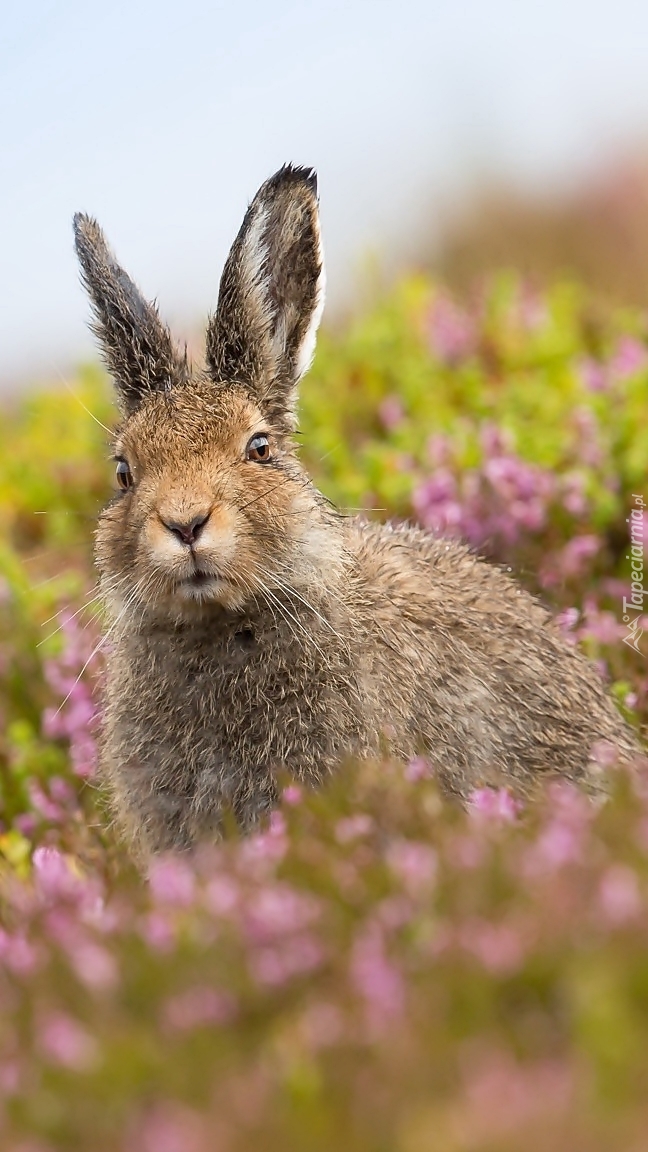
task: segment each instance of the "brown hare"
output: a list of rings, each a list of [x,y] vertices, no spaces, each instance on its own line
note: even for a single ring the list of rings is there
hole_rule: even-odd
[[[225,811],[247,830],[273,805],[282,773],[312,786],[324,780],[345,758],[425,754],[446,789],[464,798],[476,785],[505,783],[524,794],[536,780],[555,772],[598,788],[592,749],[601,740],[613,744],[623,762],[638,755],[638,745],[586,657],[567,643],[545,609],[503,572],[481,560],[459,542],[436,538],[412,526],[380,525],[342,516],[322,497],[300,465],[294,442],[298,382],[310,364],[325,293],[315,174],[310,170],[286,165],[260,188],[246,214],[223,271],[217,308],[207,327],[205,368],[194,369],[174,345],[170,333],[111,254],[96,223],[85,215],[75,217],[76,247],[94,311],[95,328],[124,416],[113,443],[119,491],[100,516],[95,546],[100,583],[110,620],[102,759],[118,819],[142,851],[190,846],[202,838],[217,838]]]

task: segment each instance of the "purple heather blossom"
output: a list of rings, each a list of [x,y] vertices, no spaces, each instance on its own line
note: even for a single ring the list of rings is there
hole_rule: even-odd
[[[423,757],[415,757],[409,761],[405,767],[404,772],[405,779],[412,784],[430,778],[432,774],[431,767],[428,761]]]
[[[175,905],[183,907],[187,907],[193,902],[195,894],[195,874],[187,863],[179,857],[170,855],[153,861],[149,868],[149,881],[154,899],[160,904]]]
[[[335,829],[335,835],[338,842],[344,844],[356,839],[369,835],[373,827],[373,819],[368,815],[360,812],[359,814],[339,820]]]
[[[378,413],[385,430],[390,431],[397,427],[402,421],[404,417],[404,409],[401,399],[395,395],[389,395],[382,400],[378,409]]]
[[[456,366],[471,355],[475,351],[477,334],[472,318],[447,296],[439,294],[431,306],[428,319],[428,327],[431,349],[439,361],[448,366]]]
[[[587,569],[589,562],[601,549],[601,540],[593,534],[583,534],[570,539],[559,554],[558,563],[563,575],[567,578],[581,577]]]
[[[591,357],[582,357],[577,364],[577,372],[586,390],[593,393],[604,392],[609,386],[609,376],[605,366],[598,361]]]
[[[434,850],[426,844],[411,840],[400,839],[393,842],[387,850],[386,859],[388,865],[391,870],[399,879],[407,890],[413,894],[428,890],[434,882],[437,869],[437,856]]]
[[[248,964],[253,979],[262,987],[280,987],[296,977],[303,976],[314,971],[322,964],[324,957],[324,950],[320,941],[310,934],[302,933],[279,945],[257,948],[249,953]]]
[[[470,812],[476,817],[507,822],[512,822],[517,819],[521,806],[520,802],[514,798],[506,788],[496,789],[487,787],[473,790],[469,798]]]
[[[295,784],[293,784],[284,788],[282,795],[282,799],[284,803],[290,806],[295,806],[300,804],[303,798],[303,792],[300,786]]]
[[[610,371],[613,378],[621,382],[643,371],[648,363],[648,353],[644,344],[632,336],[624,335],[619,340],[610,361]]]
[[[80,1023],[65,1013],[53,1012],[40,1022],[39,1041],[43,1054],[53,1062],[75,1071],[80,1072],[92,1070],[99,1060],[99,1049],[96,1041]]]
[[[378,925],[374,923],[362,929],[353,946],[351,958],[351,977],[354,988],[365,1002],[367,1010],[367,1020],[370,1030],[380,1032],[403,1014],[405,1003],[405,989],[402,974],[386,955],[383,937]]]
[[[642,898],[636,873],[632,868],[622,864],[612,864],[604,874],[600,884],[599,897],[601,908],[608,923],[612,925],[620,925],[636,919],[645,908]]]
[[[206,986],[196,986],[169,998],[163,1009],[163,1017],[167,1026],[176,1031],[190,1031],[198,1027],[220,1025],[231,1022],[236,1014],[236,1004],[232,994]]]
[[[525,949],[520,933],[512,925],[503,924],[496,925],[484,920],[471,920],[462,926],[460,933],[460,941],[466,951],[472,953],[488,972],[498,976],[510,975],[521,967],[524,959]]]
[[[283,938],[290,934],[297,933],[312,925],[319,915],[319,909],[316,901],[294,890],[286,884],[277,883],[273,886],[265,886],[251,896],[245,909],[244,922],[245,933],[250,943],[259,944]]]

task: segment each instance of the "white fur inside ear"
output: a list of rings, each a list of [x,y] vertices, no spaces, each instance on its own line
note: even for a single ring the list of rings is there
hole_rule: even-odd
[[[286,336],[285,317],[281,314],[274,316],[272,310],[270,288],[272,270],[268,265],[268,248],[265,236],[268,223],[268,208],[260,207],[250,224],[244,239],[241,256],[241,272],[243,291],[268,339],[268,348],[275,363],[267,364],[270,371],[277,368],[286,352]],[[315,351],[317,331],[320,323],[325,301],[326,278],[320,227],[318,218],[315,222],[317,257],[320,268],[311,317],[296,355],[295,364],[295,384],[311,366]]]
[[[263,237],[267,222],[267,208],[260,207],[250,225],[245,236],[242,250],[241,271],[243,282],[243,288],[246,296],[253,296],[257,305],[263,308],[268,308],[268,272],[267,265],[268,249]]]
[[[314,357],[317,333],[324,308],[326,291],[326,276],[324,263],[323,250],[318,223],[318,252],[320,267],[320,272],[316,290],[315,303],[310,321],[298,351],[296,359],[296,379],[299,380],[311,366]]]

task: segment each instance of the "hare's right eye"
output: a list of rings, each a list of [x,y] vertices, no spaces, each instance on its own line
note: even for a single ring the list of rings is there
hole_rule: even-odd
[[[125,460],[121,459],[117,463],[116,474],[118,485],[123,490],[129,489],[133,483],[133,477],[128,464]]]

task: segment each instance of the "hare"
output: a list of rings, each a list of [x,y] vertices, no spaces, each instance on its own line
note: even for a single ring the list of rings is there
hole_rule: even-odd
[[[546,610],[502,571],[480,559],[465,546],[406,525],[380,525],[340,515],[316,489],[299,462],[294,439],[298,383],[311,361],[324,300],[324,274],[316,178],[313,170],[287,165],[264,183],[249,206],[224,268],[216,311],[207,324],[205,367],[194,369],[176,348],[166,327],[113,257],[94,219],[75,216],[76,248],[94,312],[94,327],[124,415],[113,444],[119,492],[100,515],[96,536],[96,560],[109,621],[102,762],[118,821],[145,854],[218,838],[227,811],[247,831],[274,805],[282,773],[314,787],[347,759],[424,754],[446,790],[464,798],[479,784],[508,784],[523,795],[548,774],[560,774],[599,789],[594,745],[606,741],[629,763],[640,749],[589,661],[565,640]]]

